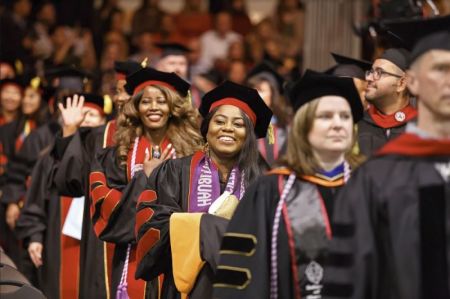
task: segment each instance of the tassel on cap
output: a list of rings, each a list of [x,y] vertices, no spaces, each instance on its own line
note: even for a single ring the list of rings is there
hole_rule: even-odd
[[[142,68],[146,68],[148,64],[148,57],[145,57],[143,61],[141,62],[141,66]]]
[[[274,131],[273,125],[270,123],[268,127],[267,132],[268,143],[270,144],[274,144],[275,140]]]
[[[33,89],[37,89],[39,88],[41,83],[41,79],[38,77],[34,77],[32,80],[31,78],[30,85]]]
[[[192,106],[192,97],[191,92],[192,91],[188,90],[187,99],[190,105],[191,104]]]
[[[352,154],[356,155],[360,154],[360,149],[358,141],[356,139],[356,141],[352,149]],[[356,123],[354,126],[354,132],[355,136],[358,136],[358,127]]]
[[[111,97],[109,95],[105,94],[103,97],[104,103],[104,110],[103,108],[104,113],[108,115],[112,113],[113,107],[113,103]]]

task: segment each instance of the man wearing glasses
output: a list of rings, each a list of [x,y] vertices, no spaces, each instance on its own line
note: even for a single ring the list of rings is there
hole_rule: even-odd
[[[371,69],[366,71],[366,76],[367,86],[365,92],[365,98],[369,104],[369,108],[365,113],[364,117],[358,124],[358,134],[360,150],[364,155],[369,156],[384,145],[387,141],[403,133],[407,122],[416,117],[416,110],[410,103],[409,96],[406,85],[406,76],[405,72],[409,53],[407,50],[399,48],[393,48],[385,51],[380,58],[376,59],[373,64]]]

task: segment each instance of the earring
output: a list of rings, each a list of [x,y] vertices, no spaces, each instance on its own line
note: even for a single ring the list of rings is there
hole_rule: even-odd
[[[208,142],[206,142],[203,147],[203,151],[205,154],[209,154],[209,146]]]

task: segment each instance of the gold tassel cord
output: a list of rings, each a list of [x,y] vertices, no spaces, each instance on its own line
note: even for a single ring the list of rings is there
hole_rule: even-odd
[[[142,68],[146,68],[148,64],[148,57],[145,57],[143,61],[141,62],[141,66]]]
[[[108,115],[112,113],[113,107],[113,103],[111,97],[109,95],[105,94],[103,97],[104,101],[104,113]]]
[[[270,144],[274,144],[275,140],[275,137],[273,125],[270,123],[268,127],[267,133],[268,143]]]

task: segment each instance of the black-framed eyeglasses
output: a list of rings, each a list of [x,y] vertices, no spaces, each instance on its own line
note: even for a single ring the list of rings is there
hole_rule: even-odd
[[[378,69],[371,69],[366,71],[365,74],[366,78],[372,75],[374,80],[379,80],[382,76],[383,75],[387,75],[399,78],[403,77],[400,75],[388,72],[382,69],[376,68]]]

